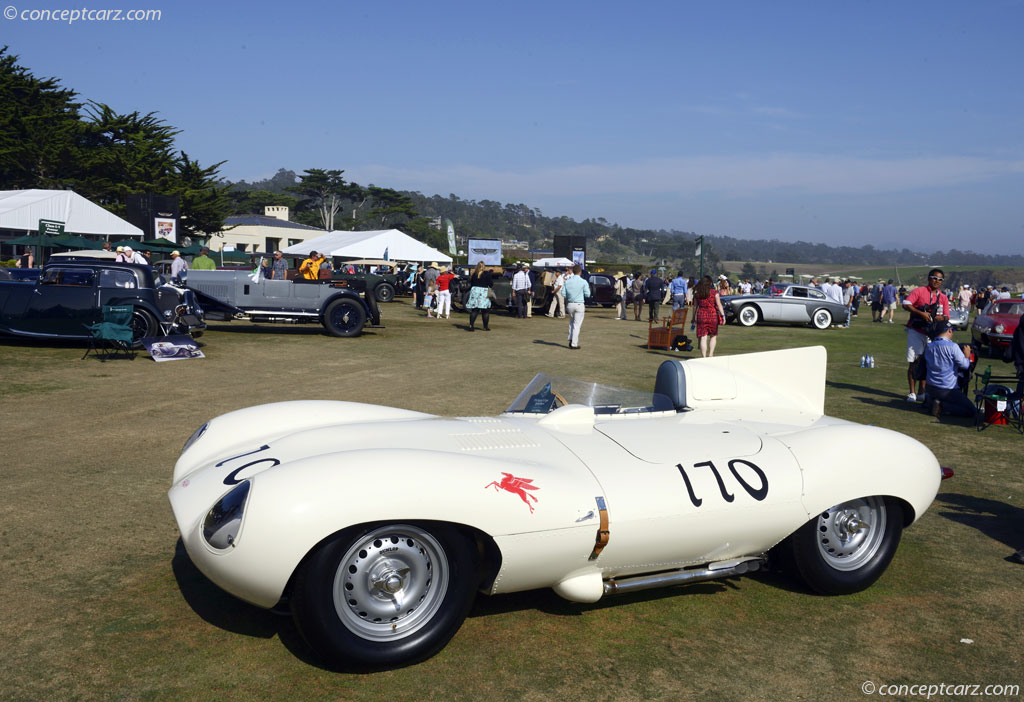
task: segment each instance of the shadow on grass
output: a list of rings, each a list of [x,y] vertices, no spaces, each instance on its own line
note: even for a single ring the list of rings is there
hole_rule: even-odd
[[[286,649],[297,658],[312,666],[327,669],[305,642],[286,610],[266,610],[247,603],[223,591],[204,576],[191,561],[180,538],[176,542],[175,552],[171,562],[172,570],[182,596],[194,612],[206,622],[225,631],[252,637],[267,639],[277,636]]]
[[[828,380],[826,380],[826,386],[835,389],[841,389],[873,394],[885,397],[892,397],[892,393],[867,386],[849,383],[845,383]],[[911,403],[906,403],[909,409]]]
[[[527,610],[534,610],[555,616],[577,616],[590,611],[597,611],[616,606],[653,601],[685,596],[714,595],[729,590],[741,590],[743,579],[757,579],[781,590],[803,593],[809,592],[786,573],[776,572],[772,570],[762,570],[754,574],[696,583],[658,588],[604,597],[596,603],[579,603],[565,600],[550,589],[544,589],[489,596],[478,596],[468,616],[472,618],[492,616]]]
[[[942,517],[975,529],[987,536],[1004,544],[1014,551],[1024,548],[1024,509],[995,500],[956,493],[939,493],[935,499],[946,508],[939,512]]]
[[[324,328],[319,324],[310,323],[308,324],[281,326],[277,325],[265,325],[242,322],[235,326],[231,324],[224,324],[209,327],[210,331],[239,334],[273,335],[310,336],[314,335],[323,336],[329,336]],[[375,331],[367,327],[362,331],[360,335],[373,335]]]
[[[857,400],[865,404],[873,405],[878,407],[912,413],[927,416],[929,413],[922,403],[912,403],[900,398],[892,398],[886,401],[877,400],[872,398],[854,396],[852,399]],[[944,414],[941,419],[942,424],[974,428],[975,424],[973,419],[969,417],[963,417]]]

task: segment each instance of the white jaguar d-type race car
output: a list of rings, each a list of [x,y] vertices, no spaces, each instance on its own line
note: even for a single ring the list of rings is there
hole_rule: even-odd
[[[761,567],[770,550],[784,551],[809,588],[831,595],[866,588],[882,574],[896,551],[902,529],[920,517],[936,496],[942,470],[927,447],[899,433],[823,416],[826,349],[808,348],[661,364],[652,394],[538,375],[501,416],[446,418],[406,410],[348,402],[302,401],[269,404],[232,412],[207,422],[191,436],[178,459],[169,496],[184,544],[195,565],[222,589],[266,609],[286,598],[299,629],[314,649],[335,667],[389,667],[420,660],[439,651],[461,626],[477,590],[490,594],[549,587],[571,601],[592,602],[610,594],[743,574]]]

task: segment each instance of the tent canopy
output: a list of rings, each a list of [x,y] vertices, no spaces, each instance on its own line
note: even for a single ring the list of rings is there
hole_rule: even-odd
[[[535,267],[570,267],[574,265],[573,261],[563,257],[552,257],[550,258],[542,258],[535,261],[531,264]]]
[[[142,236],[142,231],[119,217],[70,190],[45,190],[34,189],[0,191],[0,229],[38,232],[40,218],[65,222],[65,233],[72,234]]]
[[[415,239],[396,229],[388,230],[356,231],[335,231],[282,249],[283,254],[289,256],[307,256],[312,251],[317,251],[328,257],[371,259],[385,259],[395,261],[439,262],[448,263],[452,261],[451,257]]]

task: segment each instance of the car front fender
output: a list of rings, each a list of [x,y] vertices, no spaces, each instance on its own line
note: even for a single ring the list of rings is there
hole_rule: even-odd
[[[555,583],[568,572],[585,564],[595,537],[594,495],[600,494],[597,482],[581,469],[570,465],[533,466],[532,474],[543,490],[538,498],[512,484],[502,487],[502,476],[523,468],[509,461],[473,455],[406,449],[368,449],[325,454],[275,466],[247,478],[244,473],[231,476],[233,481],[251,480],[251,486],[238,537],[233,547],[217,552],[202,539],[203,519],[218,498],[232,487],[222,484],[220,473],[200,472],[174,484],[169,495],[188,552],[199,569],[223,589],[258,606],[269,607],[277,602],[301,560],[325,539],[346,528],[360,524],[440,521],[473,528],[494,538],[531,533],[555,535],[547,547],[543,538],[536,539],[545,569],[551,571],[540,579]]]
[[[842,502],[868,496],[889,496],[899,498],[909,505],[911,510],[906,516],[907,526],[922,515],[935,498],[941,479],[940,464],[928,448],[912,438],[886,429],[830,420],[829,424],[776,437],[793,453],[800,465],[804,484],[802,501],[810,517]]]

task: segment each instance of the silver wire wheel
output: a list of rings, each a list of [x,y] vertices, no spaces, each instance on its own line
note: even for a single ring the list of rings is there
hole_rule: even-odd
[[[819,553],[826,564],[839,571],[853,571],[872,561],[881,546],[886,530],[887,516],[884,501],[878,497],[869,497],[849,501],[835,506],[819,515],[817,523]]]
[[[447,556],[439,541],[426,531],[416,526],[397,524],[377,528],[357,539],[341,558],[334,578],[333,589],[334,606],[343,625],[361,638],[384,642],[399,640],[412,634],[431,621],[437,613],[448,589],[449,570]]]

